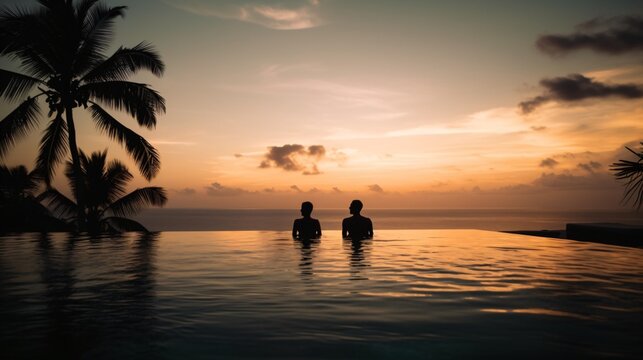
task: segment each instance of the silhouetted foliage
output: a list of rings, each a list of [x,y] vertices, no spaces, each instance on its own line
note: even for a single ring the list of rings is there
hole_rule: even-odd
[[[626,160],[621,160],[611,165],[611,170],[615,172],[616,179],[625,181],[625,192],[623,200],[626,203],[633,201],[633,205],[639,210],[643,204],[643,145],[638,153],[628,147],[625,147],[638,158],[636,161]]]
[[[13,232],[54,231],[68,230],[69,226],[63,222],[53,217],[47,208],[40,203],[35,195],[40,186],[41,179],[37,172],[33,171],[29,172],[25,166],[18,166],[10,168],[4,165],[0,165],[0,231]]]
[[[83,228],[92,233],[106,232],[137,231],[147,232],[146,228],[139,223],[126,217],[135,214],[143,208],[149,206],[163,206],[167,200],[165,190],[160,187],[148,187],[140,188],[126,194],[126,184],[134,178],[127,167],[117,160],[112,160],[108,164],[106,158],[107,152],[94,152],[88,157],[81,150],[79,156],[81,167],[81,174],[78,179],[71,162],[67,162],[66,172],[72,192],[83,196],[86,206],[84,219],[80,219],[77,214],[81,212],[78,202],[70,199],[54,188],[50,188],[40,196],[41,200],[45,201],[54,213],[72,223],[76,223],[79,228]],[[83,220],[86,224],[77,224]]]
[[[128,113],[143,127],[155,128],[158,113],[165,113],[165,100],[160,94],[145,84],[126,81],[140,70],[147,70],[158,77],[164,73],[164,64],[151,45],[143,42],[131,48],[121,47],[110,56],[105,55],[113,36],[114,20],[125,15],[125,6],[109,7],[96,0],[82,0],[74,2],[70,0],[39,0],[37,9],[27,10],[23,6],[13,9],[0,7],[0,54],[18,62],[22,73],[0,69],[0,98],[7,101],[22,101],[17,107],[0,121],[0,158],[4,157],[10,148],[39,125],[41,110],[38,101],[44,99],[48,106],[48,118],[51,118],[41,138],[37,166],[48,186],[58,164],[64,160],[69,150],[74,171],[79,172],[80,167],[73,114],[74,109],[81,106],[88,109],[97,128],[121,144],[134,159],[141,173],[147,180],[151,180],[160,170],[160,160],[158,152],[150,143],[110,115],[104,107]]]

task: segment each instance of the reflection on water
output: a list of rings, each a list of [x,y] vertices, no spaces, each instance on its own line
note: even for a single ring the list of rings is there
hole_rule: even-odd
[[[344,249],[349,254],[350,276],[350,280],[368,280],[365,269],[369,267],[368,256],[372,242],[372,239],[358,239],[354,240],[350,239],[343,239]]]
[[[300,251],[300,256],[299,267],[301,274],[301,278],[304,280],[308,280],[312,279],[314,273],[313,264],[313,259],[314,253],[316,249],[320,243],[320,239],[308,239],[304,240],[294,239],[294,242]]]
[[[636,358],[643,350],[643,264],[643,250],[612,246],[480,231],[454,230],[380,231],[375,239],[358,242],[341,239],[339,231],[328,231],[320,241],[296,242],[285,232],[178,232],[149,237],[129,236],[93,238],[28,234],[0,238],[0,357],[4,359],[65,358],[107,359],[120,358],[352,358],[452,358],[475,357],[514,358],[518,352],[524,358],[560,357],[583,358],[600,357]]]
[[[155,235],[112,237],[89,239],[57,234],[54,241],[50,235],[44,234],[22,238],[17,246],[32,247],[31,258],[23,258],[19,262],[3,257],[2,261],[10,263],[16,267],[2,268],[3,304],[3,324],[22,324],[17,327],[8,327],[7,332],[2,334],[3,350],[16,349],[8,352],[10,358],[32,358],[38,354],[46,354],[68,359],[109,357],[121,354],[144,357],[152,354],[152,347],[138,347],[131,339],[147,343],[152,336],[155,318],[153,304],[154,295]],[[16,249],[6,249],[6,242],[2,253]]]

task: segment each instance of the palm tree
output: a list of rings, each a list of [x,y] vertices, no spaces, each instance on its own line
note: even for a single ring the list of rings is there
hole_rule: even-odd
[[[87,208],[84,220],[79,218],[79,203],[73,201],[54,188],[50,188],[41,195],[41,199],[47,203],[54,213],[65,218],[72,223],[86,222],[85,226],[77,226],[94,233],[109,231],[140,231],[147,232],[146,228],[139,223],[125,217],[133,215],[146,206],[163,206],[167,200],[165,190],[160,187],[144,187],[125,194],[126,184],[134,178],[125,165],[117,160],[106,161],[107,151],[93,153],[88,157],[80,150],[79,157],[81,170],[79,178],[71,162],[67,162],[66,172],[72,192],[77,195],[81,195],[85,199]],[[80,188],[76,187],[80,184]]]
[[[41,186],[41,177],[34,171],[29,172],[26,167],[22,165],[10,168],[4,165],[0,165],[0,224],[0,228],[4,231],[14,231],[18,232],[29,231],[42,231],[65,230],[69,227],[64,223],[53,217],[47,208],[42,205],[35,194]]]
[[[57,165],[70,153],[73,170],[79,174],[81,169],[74,120],[74,109],[82,106],[88,110],[98,130],[120,143],[134,159],[142,175],[149,181],[157,174],[160,168],[159,154],[151,144],[110,115],[103,107],[128,112],[142,127],[155,128],[158,114],[165,112],[165,100],[160,94],[145,84],[126,81],[129,77],[141,70],[147,70],[159,77],[164,73],[164,64],[151,45],[143,42],[131,48],[121,47],[110,56],[104,54],[113,36],[114,20],[124,15],[125,6],[107,7],[98,0],[78,0],[75,5],[71,0],[39,0],[40,7],[29,12],[21,8],[0,8],[0,54],[18,62],[22,73],[0,69],[0,97],[10,101],[23,101],[0,121],[0,159],[19,140],[37,127],[41,110],[38,101],[44,99],[48,106],[48,123],[40,142],[37,167],[49,187]],[[84,205],[83,194],[75,194],[79,204]]]
[[[624,160],[620,160],[611,166],[612,171],[615,171],[615,177],[619,180],[625,180],[625,193],[623,199],[626,203],[633,200],[634,204],[633,204],[639,211],[643,203],[643,145],[638,153],[627,146],[626,148],[638,158],[636,161]]]

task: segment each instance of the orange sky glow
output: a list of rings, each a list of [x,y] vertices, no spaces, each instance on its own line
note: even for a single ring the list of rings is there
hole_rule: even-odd
[[[643,84],[642,51],[613,55],[581,50],[555,57],[540,50],[535,43],[542,34],[571,34],[586,20],[642,13],[636,1],[581,1],[520,4],[494,1],[484,5],[472,1],[459,6],[421,1],[262,1],[146,0],[142,1],[107,1],[111,5],[128,5],[127,18],[118,21],[114,47],[134,45],[144,40],[153,43],[167,65],[167,73],[159,79],[140,73],[135,80],[149,83],[166,98],[168,109],[155,130],[142,129],[123,113],[118,118],[158,147],[162,161],[161,173],[150,183],[167,188],[170,208],[292,208],[309,199],[319,208],[344,208],[352,198],[361,198],[369,208],[460,208],[619,209],[623,187],[609,171],[610,163],[629,156],[623,146],[637,146],[643,139],[643,100],[611,96],[574,101],[545,101],[530,113],[521,112],[520,103],[545,93],[541,80],[578,74],[604,84]],[[77,115],[79,146],[86,151],[109,149],[108,157],[122,159],[136,176],[133,187],[147,184],[121,146],[98,133],[87,114]],[[24,164],[33,168],[41,129],[20,141],[3,161],[10,165]],[[54,185],[66,190],[66,182],[59,169]],[[0,111],[2,117],[17,104],[3,102]],[[0,68],[13,67],[9,59],[1,59]]]

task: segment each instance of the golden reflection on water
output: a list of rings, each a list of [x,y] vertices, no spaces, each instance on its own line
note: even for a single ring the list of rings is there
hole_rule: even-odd
[[[290,239],[286,233],[272,232],[239,232],[181,233],[190,241],[165,241],[159,254],[168,277],[197,277],[201,274],[219,274],[207,276],[215,285],[227,277],[221,274],[234,273],[236,277],[248,277],[258,281],[257,276],[270,283],[287,282],[289,291],[299,291],[299,285],[293,282],[292,274],[297,274],[299,280],[324,286],[317,289],[319,294],[334,295],[346,292],[371,297],[415,297],[456,296],[462,301],[476,301],[482,298],[476,294],[504,294],[520,291],[540,290],[557,291],[566,286],[576,286],[580,295],[613,288],[625,292],[641,292],[619,284],[609,273],[636,275],[641,273],[641,267],[631,265],[641,259],[641,249],[633,249],[615,253],[612,246],[474,230],[406,230],[402,231],[379,231],[375,239],[362,241],[341,240],[337,231],[327,231],[322,239],[305,242]],[[524,309],[498,309],[506,312],[585,317],[581,315],[554,309],[528,308]],[[602,284],[600,289],[579,285],[587,282]],[[344,281],[363,281],[362,285],[349,285]],[[488,307],[481,311],[488,312],[495,308]],[[189,258],[181,258],[182,254],[189,254]]]
[[[540,308],[526,308],[522,309],[481,309],[480,311],[484,312],[495,313],[504,313],[527,314],[531,314],[552,316],[567,317],[579,319],[584,320],[591,320],[596,318],[594,317],[581,315],[573,313]]]

